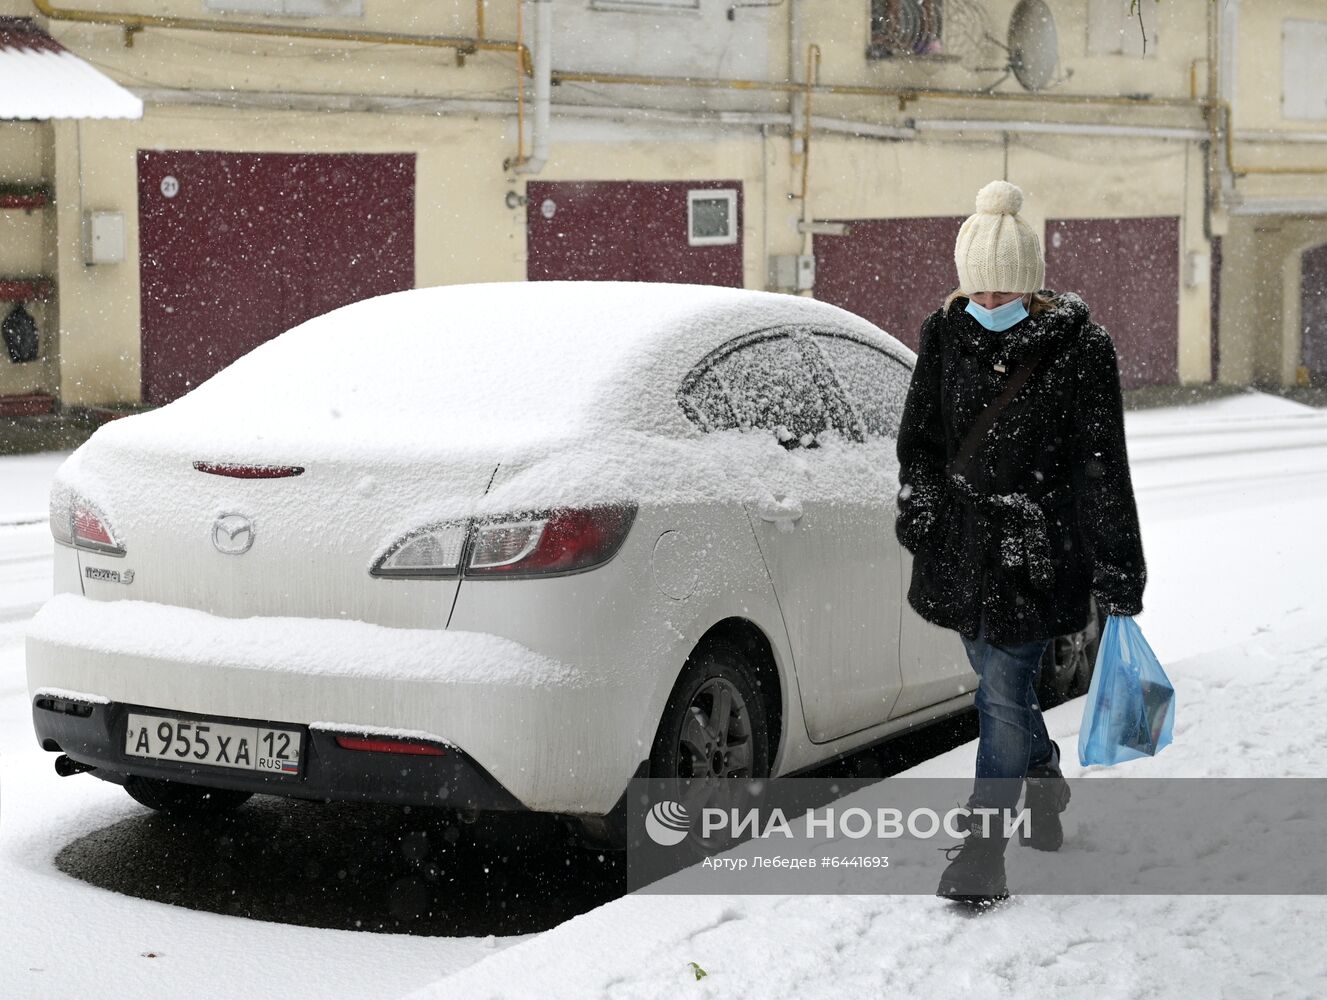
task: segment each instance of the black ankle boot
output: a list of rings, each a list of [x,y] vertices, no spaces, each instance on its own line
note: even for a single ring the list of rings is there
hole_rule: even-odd
[[[1052,742],[1053,751],[1050,758],[1029,768],[1025,781],[1024,809],[1028,810],[1031,829],[1030,834],[1020,833],[1020,844],[1042,851],[1057,851],[1063,843],[1063,831],[1060,816],[1067,806],[1071,795],[1070,789],[1060,770],[1058,745]]]
[[[936,895],[940,897],[970,906],[985,906],[1009,898],[1003,857],[1008,838],[1003,835],[1000,817],[989,817],[989,827],[984,830],[980,819],[974,818],[968,834],[961,844],[948,849],[947,858],[951,861],[942,874]]]

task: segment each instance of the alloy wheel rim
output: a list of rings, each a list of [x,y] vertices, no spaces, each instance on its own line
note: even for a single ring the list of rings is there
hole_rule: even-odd
[[[739,690],[729,681],[719,676],[707,680],[697,689],[688,706],[676,746],[677,774],[679,778],[713,780],[752,776],[753,744],[750,712]]]

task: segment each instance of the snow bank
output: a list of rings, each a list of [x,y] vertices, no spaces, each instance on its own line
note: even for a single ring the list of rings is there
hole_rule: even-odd
[[[0,456],[0,527],[39,522],[45,523],[48,515],[48,497],[51,479],[60,465],[68,456],[69,452],[49,452],[29,455]]]
[[[1019,898],[978,920],[930,896],[628,896],[601,907],[413,994],[410,1000],[651,1000],[672,996],[814,998],[960,995],[976,999],[1041,996],[1090,1000],[1160,1000],[1174,996],[1252,998],[1322,996],[1327,990],[1327,964],[1321,957],[1321,932],[1327,901],[1317,897],[1111,897],[1043,896]],[[1316,722],[1327,710],[1327,622],[1314,622],[1271,641],[1266,639],[1169,667],[1181,701],[1175,743],[1158,757],[1108,769],[1109,776],[1327,776],[1327,741]],[[904,773],[901,777],[971,775],[974,747],[971,743]],[[1076,732],[1081,700],[1048,713],[1050,730],[1064,747]],[[1038,854],[1011,844],[1008,863],[1015,893],[1019,865],[1037,863]],[[1090,839],[1076,825],[1071,805],[1061,859]],[[1070,777],[1103,773],[1070,765]],[[697,982],[691,961],[708,974]]]

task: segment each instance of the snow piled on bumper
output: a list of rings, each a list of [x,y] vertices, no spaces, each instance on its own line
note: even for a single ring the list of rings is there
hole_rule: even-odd
[[[47,688],[89,692],[117,704],[202,715],[378,733],[418,733],[459,748],[527,808],[539,811],[601,815],[610,810],[648,749],[640,744],[634,720],[639,712],[640,694],[617,673],[597,677],[502,638],[486,634],[391,628],[353,621],[282,618],[225,619],[195,610],[135,601],[102,602],[62,594],[47,604],[32,622],[27,638],[27,679],[30,692]]]
[[[294,618],[221,618],[200,611],[138,601],[95,601],[76,595],[58,595],[46,604],[30,623],[28,641],[98,653],[130,655],[183,664],[330,676],[438,680],[451,684],[516,685],[533,687],[578,686],[584,679],[577,670],[509,640],[488,634],[393,628],[355,621]]]

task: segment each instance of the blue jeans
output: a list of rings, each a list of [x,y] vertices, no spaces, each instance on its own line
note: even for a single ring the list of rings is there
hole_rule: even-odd
[[[1049,639],[1011,646],[996,646],[985,639],[984,623],[976,639],[962,638],[970,663],[980,679],[975,701],[979,719],[979,734],[974,791],[968,806],[1011,810],[1016,804],[1030,764],[1041,764],[1051,759],[1054,752],[1035,693],[1041,660]]]

